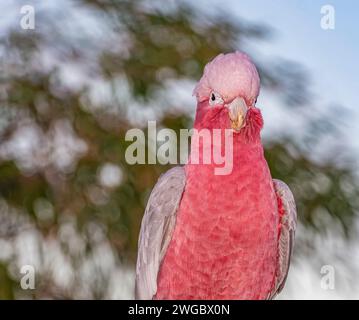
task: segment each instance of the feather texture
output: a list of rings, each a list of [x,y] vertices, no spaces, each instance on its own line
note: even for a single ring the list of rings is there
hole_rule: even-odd
[[[280,218],[279,230],[278,253],[278,258],[276,275],[273,289],[270,295],[271,300],[283,289],[288,274],[292,252],[293,251],[294,239],[296,229],[297,219],[296,207],[293,195],[288,186],[283,182],[279,180],[273,179],[274,186],[278,201],[278,206]]]
[[[242,143],[238,134],[235,138],[233,154],[233,170],[231,174],[220,176],[214,174],[214,165],[186,164],[186,187],[180,205],[172,238],[160,267],[158,278],[158,288],[155,299],[198,299],[202,300],[213,299],[266,299],[272,290],[277,264],[278,238],[278,225],[279,221],[276,195],[269,169],[264,158],[261,142]]]
[[[185,172],[183,167],[174,167],[161,176],[151,193],[142,222],[139,238],[139,245],[136,272],[135,298],[148,300],[153,298],[157,290],[157,277],[159,268],[169,243],[171,239],[176,220],[177,211],[186,182]]]

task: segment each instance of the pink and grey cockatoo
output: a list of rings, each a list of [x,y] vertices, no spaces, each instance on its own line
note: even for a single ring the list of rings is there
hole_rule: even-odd
[[[225,54],[221,54],[205,66],[204,73],[194,91],[198,103],[194,125],[194,129],[233,129],[233,169],[229,175],[215,175],[211,164],[194,164],[189,161],[186,165],[173,168],[160,177],[151,194],[146,208],[141,227],[137,262],[135,299],[271,299],[283,288],[289,268],[296,226],[296,210],[293,195],[288,187],[284,182],[272,179],[264,154],[260,136],[263,120],[259,109],[255,106],[260,86],[260,79],[255,66],[246,54],[239,52]]]

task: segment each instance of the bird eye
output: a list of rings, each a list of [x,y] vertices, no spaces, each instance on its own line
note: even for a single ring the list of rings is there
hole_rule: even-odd
[[[214,92],[213,91],[210,95],[209,102],[210,105],[218,105],[223,103],[223,99],[222,98],[218,93]]]

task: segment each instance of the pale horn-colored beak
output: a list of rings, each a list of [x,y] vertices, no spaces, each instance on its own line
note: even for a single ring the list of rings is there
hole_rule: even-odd
[[[229,117],[231,121],[231,125],[232,129],[238,131],[245,126],[245,120],[248,109],[246,103],[242,97],[237,97],[229,104],[225,106],[228,108]]]

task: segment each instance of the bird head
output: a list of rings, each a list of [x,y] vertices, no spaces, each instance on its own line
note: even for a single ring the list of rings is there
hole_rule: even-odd
[[[206,65],[204,71],[203,75],[193,92],[197,99],[197,110],[195,122],[195,129],[202,129],[204,128],[211,129],[217,128],[222,129],[232,129],[237,134],[246,136],[248,138],[253,138],[258,135],[263,125],[263,122],[260,110],[254,107],[259,93],[260,81],[256,67],[246,54],[237,51],[237,52],[219,55]]]

